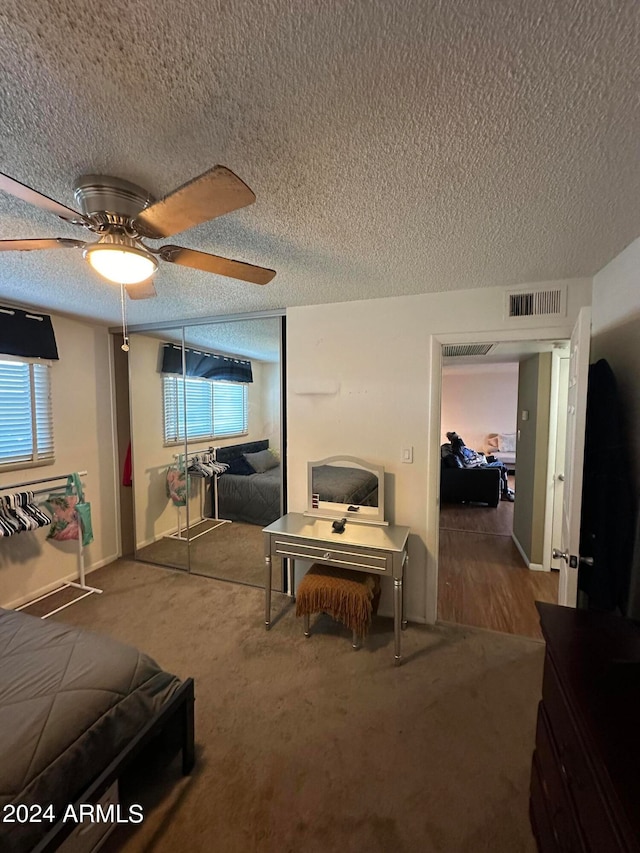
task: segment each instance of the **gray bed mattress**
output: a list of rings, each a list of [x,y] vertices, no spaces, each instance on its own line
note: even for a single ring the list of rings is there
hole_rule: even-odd
[[[280,517],[280,483],[281,471],[279,465],[267,471],[245,476],[230,474],[224,474],[217,479],[219,518],[266,526]]]
[[[319,494],[319,500],[345,504],[355,504],[365,506],[378,506],[378,483],[377,476],[366,470],[332,465],[321,465],[313,468],[313,492]]]
[[[72,803],[155,714],[182,683],[135,648],[86,631],[12,611],[0,609],[0,814],[6,818],[9,803],[47,807],[50,803],[57,818],[61,817],[67,804]],[[49,822],[9,823],[0,820],[0,850],[13,853],[31,850],[52,826]]]

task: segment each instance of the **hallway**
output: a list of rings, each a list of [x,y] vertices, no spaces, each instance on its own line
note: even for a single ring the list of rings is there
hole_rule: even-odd
[[[558,572],[538,572],[527,569],[511,537],[513,518],[513,503],[501,501],[497,508],[448,504],[441,507],[438,596],[438,620],[541,639],[535,600],[557,602],[558,590]]]

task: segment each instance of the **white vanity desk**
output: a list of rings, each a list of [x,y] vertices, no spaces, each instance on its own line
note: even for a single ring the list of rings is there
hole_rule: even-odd
[[[408,561],[407,546],[409,527],[379,524],[361,524],[348,519],[343,533],[335,533],[332,529],[332,519],[312,517],[302,513],[288,513],[263,529],[266,570],[265,587],[265,624],[267,631],[271,625],[271,599],[272,561],[274,557],[306,560],[352,570],[393,577],[394,587],[394,607],[395,663],[399,664],[401,660],[401,628],[406,627],[403,611],[403,580],[405,567]]]

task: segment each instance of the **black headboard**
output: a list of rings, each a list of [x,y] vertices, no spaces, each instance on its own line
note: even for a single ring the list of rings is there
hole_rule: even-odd
[[[236,459],[241,458],[244,453],[255,453],[269,448],[269,439],[241,444],[216,448],[216,460],[227,464]]]

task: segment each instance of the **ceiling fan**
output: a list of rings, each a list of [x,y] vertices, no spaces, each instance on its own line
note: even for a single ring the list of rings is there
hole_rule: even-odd
[[[26,251],[50,249],[82,249],[84,257],[99,274],[113,283],[124,285],[129,296],[136,300],[157,295],[152,281],[160,260],[261,285],[267,284],[276,275],[274,270],[175,245],[164,245],[156,249],[144,243],[143,239],[159,240],[253,203],[257,199],[252,190],[230,170],[223,166],[217,165],[157,201],[144,189],[123,179],[97,175],[87,175],[79,179],[74,192],[75,199],[82,212],[71,209],[0,172],[0,189],[51,213],[72,224],[81,226],[98,235],[98,239],[90,242],[69,238],[23,239],[0,240],[0,251]]]

